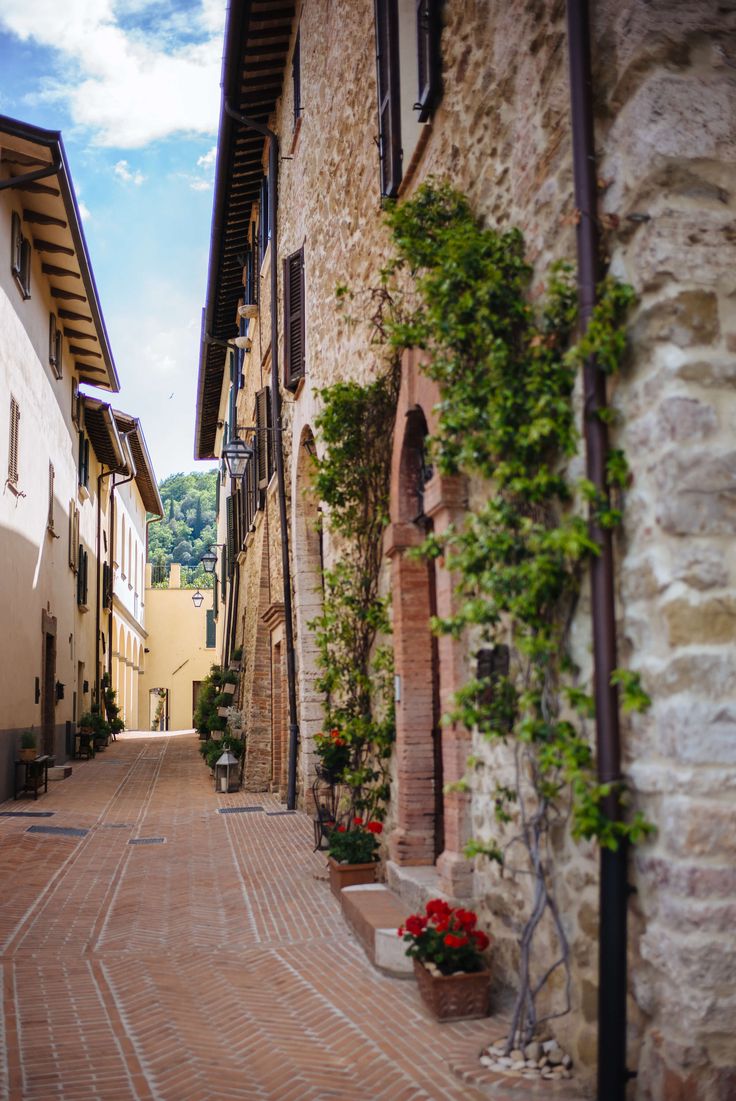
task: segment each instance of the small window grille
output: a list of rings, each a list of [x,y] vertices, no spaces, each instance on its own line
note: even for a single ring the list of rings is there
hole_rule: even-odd
[[[11,395],[10,405],[9,445],[8,466],[8,482],[13,486],[17,485],[19,478],[19,433],[20,411],[19,405],[16,399]]]

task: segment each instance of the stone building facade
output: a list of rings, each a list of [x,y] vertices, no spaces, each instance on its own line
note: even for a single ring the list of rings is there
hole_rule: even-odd
[[[733,420],[736,341],[736,12],[731,4],[682,0],[675,3],[590,3],[599,214],[607,266],[636,290],[626,367],[608,393],[617,415],[610,437],[627,452],[632,476],[615,550],[620,663],[638,672],[653,702],[648,714],[623,719],[624,768],[634,804],[657,828],[631,858],[629,1065],[639,1071],[631,1096],[722,1101],[736,1092],[736,1050],[728,1023],[736,1001],[733,858],[736,713],[733,700],[736,605]],[[194,454],[202,458],[220,454],[229,401],[240,425],[253,425],[256,393],[267,385],[274,330],[280,366],[281,410],[296,653],[300,792],[309,792],[312,737],[322,722],[311,620],[321,605],[321,566],[334,558],[328,524],[319,535],[320,506],[309,489],[309,454],[322,448],[317,426],[320,388],[340,378],[368,381],[383,365],[361,312],[390,252],[380,192],[409,196],[430,176],[449,180],[488,224],[522,229],[534,271],[532,294],[540,290],[551,261],[576,258],[566,4],[446,0],[441,10],[441,90],[427,112],[417,109],[416,4],[307,0],[277,13],[256,0],[231,12],[226,39],[223,89],[230,109],[271,128],[279,143],[276,234],[264,233],[269,143],[223,108]],[[428,616],[452,608],[453,579],[406,556],[422,537],[412,499],[412,465],[436,422],[437,391],[407,352],[393,437],[391,520],[386,536],[385,583],[392,591],[394,655],[401,686],[386,863],[389,882],[412,904],[432,891],[475,900],[490,919],[501,974],[512,984],[523,886],[463,854],[468,839],[493,832],[491,788],[509,763],[469,732],[437,723],[475,660],[470,646],[430,638]],[[254,747],[253,782],[283,789],[287,683],[277,477],[264,488],[249,531],[238,530],[230,577],[239,580],[230,640],[244,647],[243,706]],[[558,895],[573,958],[573,1011],[555,1027],[580,1068],[590,1071],[596,1059],[597,856],[593,847],[558,839]],[[389,164],[386,127],[377,145],[376,18],[392,20],[395,49],[389,92],[398,106],[402,157]],[[424,513],[440,531],[489,489],[435,474],[424,489]],[[235,397],[228,383],[226,342],[238,332],[238,305],[253,306]],[[590,673],[590,599],[583,591],[572,632],[575,658],[584,678]],[[468,793],[441,789],[464,774],[470,750],[486,761]],[[336,284],[353,289],[355,323],[336,308]],[[271,324],[270,274],[278,262],[277,326]],[[294,326],[293,296],[299,300],[301,329]]]

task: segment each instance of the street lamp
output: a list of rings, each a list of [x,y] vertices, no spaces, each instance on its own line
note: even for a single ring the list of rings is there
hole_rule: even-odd
[[[202,593],[198,589],[192,596],[192,601],[195,607],[195,608],[199,609],[204,601],[204,597]]]
[[[217,561],[217,556],[214,551],[210,550],[201,557],[200,561],[205,571],[209,574],[214,573]]]
[[[247,464],[249,460],[254,454],[254,448],[249,445],[238,437],[232,439],[227,443],[222,452],[229,474],[231,478],[241,478],[244,476]]]

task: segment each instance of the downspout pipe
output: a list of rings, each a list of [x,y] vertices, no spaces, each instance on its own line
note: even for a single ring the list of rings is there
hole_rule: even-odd
[[[627,845],[622,842],[616,852],[601,848],[600,859],[598,1031],[598,1101],[624,1101],[629,1074],[626,1067],[627,931]],[[597,208],[597,178],[594,139],[589,12],[588,0],[567,0],[567,20],[575,201],[579,216],[577,227],[578,292],[581,328],[586,330],[594,308],[600,274]],[[602,810],[612,820],[621,820],[621,752],[617,690],[611,684],[611,676],[617,665],[613,543],[611,530],[601,528],[592,515],[589,528],[601,554],[591,558],[591,584],[597,765],[599,782],[612,785],[611,794],[603,800]],[[591,357],[583,367],[584,423],[587,477],[607,500],[606,463],[608,452],[608,428],[597,412],[607,403],[605,374]]]
[[[102,571],[100,567],[101,535],[101,491],[103,479],[110,477],[116,472],[116,468],[112,468],[98,475],[97,482],[97,514],[96,537],[97,586],[96,597],[96,626],[95,659],[95,702],[99,708],[101,697],[99,668],[100,664],[101,608],[102,590],[101,592]],[[111,548],[107,549],[110,554]]]
[[[278,352],[277,211],[279,145],[276,133],[266,125],[235,112],[225,98],[224,109],[228,115],[245,128],[253,130],[269,139],[269,221],[272,251],[270,273],[271,313],[271,386],[273,409],[273,423],[281,537],[285,642],[289,715],[289,737],[287,791],[287,808],[292,811],[296,806],[297,751],[299,734],[297,716],[295,655],[294,648],[288,528],[283,450],[283,439]]]

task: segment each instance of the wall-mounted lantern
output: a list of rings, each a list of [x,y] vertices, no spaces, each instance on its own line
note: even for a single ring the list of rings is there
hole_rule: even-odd
[[[199,609],[204,601],[204,597],[202,593],[198,589],[192,596],[192,601],[195,607],[195,608]]]

